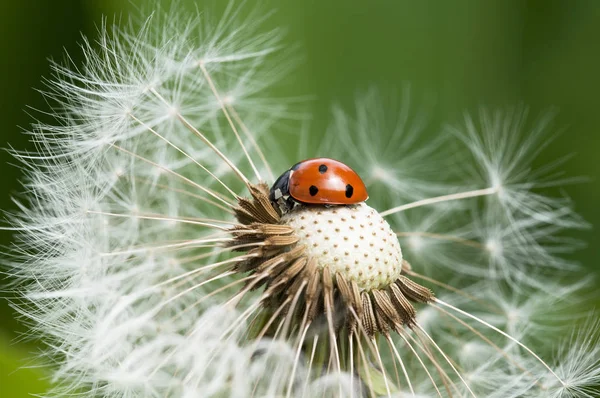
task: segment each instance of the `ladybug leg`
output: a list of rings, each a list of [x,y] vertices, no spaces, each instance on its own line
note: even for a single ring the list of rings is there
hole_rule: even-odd
[[[292,197],[288,195],[289,196],[280,196],[274,200],[270,200],[273,206],[278,212],[281,215],[287,214],[289,212],[298,204]]]
[[[290,196],[288,196],[286,200],[286,209],[288,212],[294,209],[295,207],[301,205]]]

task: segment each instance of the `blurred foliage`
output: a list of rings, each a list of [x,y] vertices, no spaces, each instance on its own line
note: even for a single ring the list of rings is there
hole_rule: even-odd
[[[357,91],[372,86],[401,88],[409,83],[416,100],[423,98],[433,122],[459,122],[464,111],[476,111],[479,106],[529,105],[532,115],[554,108],[558,111],[554,127],[567,131],[554,140],[539,160],[541,165],[565,154],[575,154],[565,168],[570,176],[591,176],[591,182],[568,187],[568,192],[576,202],[578,211],[592,224],[600,226],[600,192],[598,154],[600,147],[600,50],[600,2],[544,0],[451,1],[333,0],[276,1],[263,1],[264,9],[275,7],[278,11],[267,23],[271,26],[281,26],[287,30],[286,43],[300,44],[302,57],[294,74],[279,87],[273,88],[273,95],[315,95],[309,109],[313,116],[312,131],[318,136],[327,127],[331,103],[351,104]],[[47,58],[62,59],[65,48],[76,62],[81,61],[77,45],[81,33],[92,37],[103,16],[126,17],[138,8],[150,11],[145,2],[122,2],[118,0],[36,1],[28,2],[3,1],[0,7],[0,85],[3,90],[0,100],[0,112],[3,122],[2,147],[31,148],[18,126],[27,127],[31,120],[26,113],[27,106],[44,110],[46,105],[34,88],[42,88],[41,77],[50,75]],[[29,365],[34,344],[12,341],[24,330],[14,319],[14,312],[1,300],[0,305],[0,396],[19,398],[45,389],[41,371],[18,368]],[[4,194],[0,196],[0,209],[14,209],[9,196],[19,191],[20,170],[6,165],[11,158],[3,152],[1,176]],[[591,244],[575,256],[593,272],[597,272],[600,234],[595,230],[578,235]],[[179,6],[205,8],[205,3],[189,0],[179,0]],[[9,246],[12,236],[1,230],[0,242]],[[223,7],[225,2],[212,2],[211,7]]]
[[[15,397],[31,397],[32,394],[41,394],[48,390],[48,385],[47,376],[41,371],[35,368],[31,358],[27,358],[29,353],[11,342],[4,333],[0,333],[0,396],[4,398]]]

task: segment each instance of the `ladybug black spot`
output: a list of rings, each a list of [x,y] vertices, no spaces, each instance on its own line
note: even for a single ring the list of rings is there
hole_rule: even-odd
[[[311,196],[315,196],[318,192],[319,190],[316,186],[312,185],[311,185],[309,189],[309,192]]]
[[[324,174],[328,169],[326,165],[325,164],[321,164],[318,169],[321,174]]]
[[[349,184],[346,185],[345,195],[347,198],[351,198],[353,194],[353,186]]]

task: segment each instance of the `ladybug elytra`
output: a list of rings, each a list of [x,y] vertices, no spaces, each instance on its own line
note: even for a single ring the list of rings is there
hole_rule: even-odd
[[[341,205],[348,205],[355,204],[365,201],[368,197],[366,187],[358,174],[345,164],[336,160],[328,158],[314,158],[299,162],[281,175],[275,182],[270,191],[270,199],[273,203],[284,204],[289,208],[293,208],[294,202],[306,204]]]

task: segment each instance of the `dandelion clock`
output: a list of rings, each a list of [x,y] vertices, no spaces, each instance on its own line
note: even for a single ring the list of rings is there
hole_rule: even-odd
[[[589,283],[563,255],[578,245],[562,236],[566,230],[585,226],[567,198],[547,193],[564,182],[559,163],[537,169],[533,164],[550,132],[550,118],[529,116],[526,108],[485,109],[439,131],[435,138],[419,139],[425,122],[416,116],[405,88],[389,96],[376,89],[360,92],[354,107],[334,107],[331,125],[318,142],[287,121],[295,103],[267,96],[265,88],[287,74],[290,56],[280,43],[281,31],[264,29],[264,10],[240,13],[238,4],[230,3],[222,15],[157,11],[141,24],[103,24],[97,37],[83,42],[84,64],[56,63],[42,93],[51,107],[52,123],[33,123],[28,133],[36,148],[32,152],[12,151],[25,173],[18,212],[6,217],[17,237],[13,250],[4,257],[18,297],[13,304],[34,335],[46,343],[42,356],[54,375],[51,396],[125,397],[597,397],[600,378],[597,321],[591,318],[577,326],[577,305]]]

